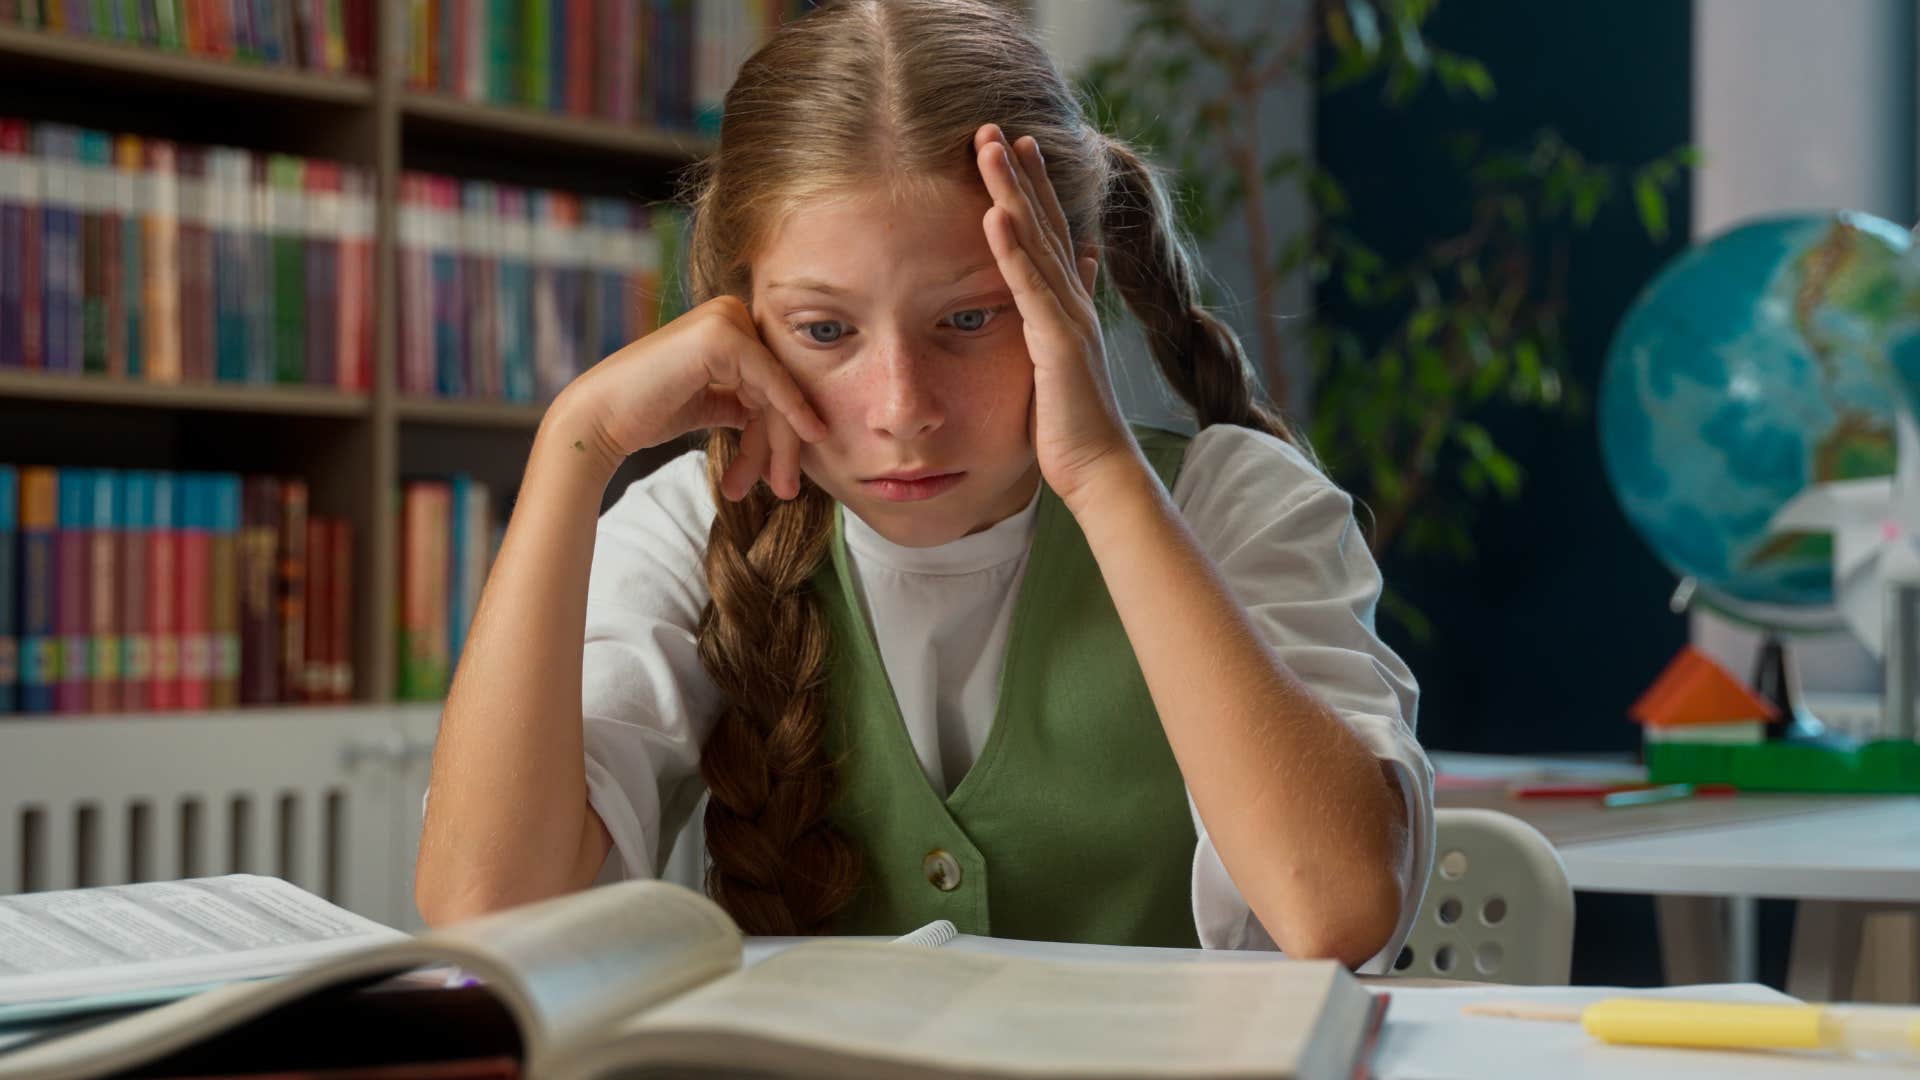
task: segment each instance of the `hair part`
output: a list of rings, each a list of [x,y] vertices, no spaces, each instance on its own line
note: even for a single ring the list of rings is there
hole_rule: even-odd
[[[744,64],[726,96],[717,150],[691,175],[688,262],[694,303],[728,294],[751,299],[751,258],[786,216],[817,200],[884,185],[902,193],[940,179],[978,182],[972,136],[985,122],[1038,139],[1074,240],[1098,248],[1110,282],[1145,328],[1156,364],[1202,425],[1231,422],[1298,442],[1279,416],[1258,403],[1243,348],[1230,328],[1201,307],[1192,255],[1174,220],[1165,187],[1144,159],[1090,126],[1076,96],[1027,25],[997,0],[839,0],[784,26]],[[861,852],[827,820],[834,797],[834,771],[825,751],[825,688],[832,657],[831,632],[809,582],[827,554],[834,512],[831,497],[803,476],[799,498],[782,502],[759,484],[737,504],[720,495],[720,479],[739,451],[739,432],[717,427],[707,437],[707,477],[717,509],[703,565],[711,598],[701,617],[698,643],[701,662],[724,696],[722,713],[702,748],[700,768],[710,794],[704,821],[711,864],[705,888],[749,935],[823,933],[858,890],[863,874]]]

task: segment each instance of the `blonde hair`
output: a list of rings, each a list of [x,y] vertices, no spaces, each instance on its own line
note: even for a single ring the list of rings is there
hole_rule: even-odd
[[[697,172],[691,188],[690,282],[696,303],[727,293],[749,299],[752,254],[784,216],[808,201],[874,185],[910,186],[932,178],[978,179],[971,140],[982,123],[999,123],[1010,140],[1035,135],[1076,244],[1098,247],[1104,276],[1142,325],[1158,368],[1203,425],[1233,423],[1296,441],[1282,418],[1256,401],[1245,354],[1234,331],[1201,307],[1194,265],[1155,170],[1132,149],[1092,128],[1072,91],[1034,36],[1007,6],[987,0],[848,0],[826,4],[784,27],[746,61],[726,97],[718,147]],[[708,481],[719,510],[710,531],[704,566],[711,595],[698,630],[701,662],[725,696],[723,712],[702,749],[701,772],[711,794],[704,822],[711,862],[706,889],[750,935],[822,933],[860,887],[862,853],[827,821],[835,789],[824,740],[825,689],[832,653],[829,628],[808,583],[827,553],[833,523],[831,498],[803,477],[800,497],[782,502],[760,485],[737,504],[719,496],[719,481],[740,449],[737,430],[716,428],[708,435]]]

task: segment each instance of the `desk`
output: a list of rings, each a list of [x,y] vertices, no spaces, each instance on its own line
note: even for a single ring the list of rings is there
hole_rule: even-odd
[[[1768,897],[1798,900],[1787,990],[1810,1001],[1851,997],[1857,956],[1869,917],[1920,912],[1920,797],[1745,794],[1609,809],[1594,800],[1513,799],[1500,789],[1452,789],[1436,794],[1438,807],[1485,807],[1509,813],[1534,825],[1555,844],[1575,890],[1650,894],[1657,900],[1663,958],[1670,983],[1753,980],[1753,898]],[[1914,972],[1917,947],[1911,924],[1904,919],[1883,928],[1872,944],[1877,952],[1899,952],[1877,974],[1887,994],[1909,1001],[1920,995]],[[1486,775],[1496,767],[1484,756],[1435,753],[1435,770],[1456,775]],[[1512,767],[1555,768],[1551,759],[1522,760]]]

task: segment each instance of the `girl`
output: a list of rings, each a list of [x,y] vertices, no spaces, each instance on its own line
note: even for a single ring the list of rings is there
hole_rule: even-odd
[[[990,0],[846,0],[790,24],[746,62],[727,97],[719,143],[692,198],[691,274],[698,307],[589,369],[549,408],[445,706],[418,866],[416,901],[435,924],[624,876],[653,876],[703,791],[708,891],[749,934],[898,933],[943,916],[966,932],[1038,939],[1270,949],[1381,967],[1407,932],[1431,863],[1431,771],[1412,736],[1416,683],[1372,629],[1380,580],[1350,508],[1281,419],[1255,402],[1239,341],[1203,309],[1161,185],[1134,152],[1094,130],[1038,43]],[[1092,290],[1103,272],[1143,324],[1158,367],[1198,416],[1193,439],[1125,424],[1109,383]],[[708,443],[638,482],[596,522],[603,489],[625,456],[702,428]]]

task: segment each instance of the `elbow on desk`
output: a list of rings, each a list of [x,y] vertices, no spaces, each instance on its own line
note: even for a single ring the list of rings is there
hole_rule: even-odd
[[[1385,950],[1399,924],[1403,897],[1389,876],[1378,889],[1363,890],[1377,895],[1367,896],[1345,893],[1336,900],[1328,900],[1312,906],[1318,910],[1293,911],[1271,921],[1261,919],[1278,948],[1292,959],[1333,959],[1354,970]]]

